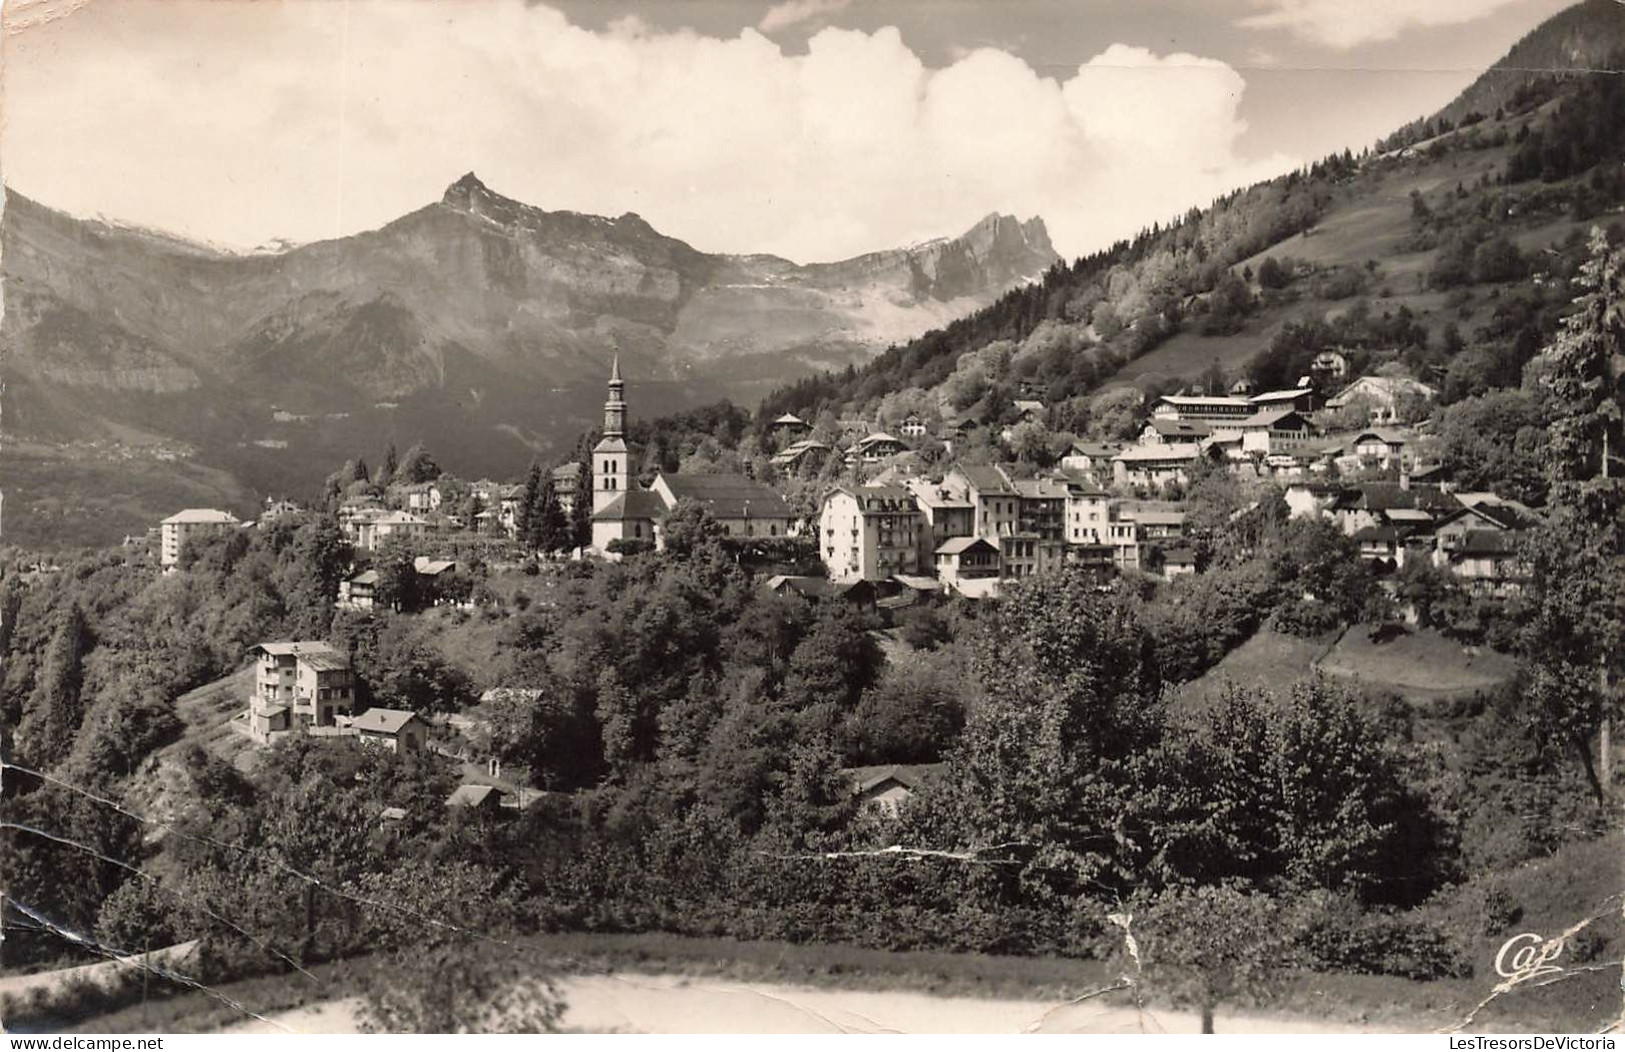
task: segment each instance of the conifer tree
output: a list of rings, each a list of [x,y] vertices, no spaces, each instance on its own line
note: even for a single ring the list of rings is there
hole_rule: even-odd
[[[533,531],[533,523],[538,512],[542,485],[542,474],[539,464],[533,460],[528,471],[526,481],[517,506],[515,525],[516,535],[521,544],[530,545]]]

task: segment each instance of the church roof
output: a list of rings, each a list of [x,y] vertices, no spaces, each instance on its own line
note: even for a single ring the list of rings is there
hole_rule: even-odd
[[[594,452],[627,452],[627,446],[624,440],[618,436],[612,437],[606,436],[595,445]]]
[[[792,512],[782,496],[764,484],[741,474],[664,474],[660,477],[676,500],[691,499],[704,504],[713,516],[720,519],[737,519],[749,516],[772,517],[788,517]]]
[[[640,520],[652,521],[664,515],[667,509],[659,494],[644,490],[629,490],[620,494],[606,506],[593,514],[592,521],[617,521]]]

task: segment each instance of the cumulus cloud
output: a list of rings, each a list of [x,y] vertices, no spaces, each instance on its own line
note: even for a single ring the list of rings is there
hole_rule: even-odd
[[[1242,19],[1242,25],[1259,28],[1285,28],[1306,39],[1335,48],[1346,49],[1362,44],[1393,39],[1406,29],[1455,25],[1473,21],[1520,0],[1359,0],[1252,0],[1260,12]]]
[[[279,236],[308,240],[376,226],[437,198],[444,185],[471,168],[496,190],[547,208],[615,215],[636,210],[659,229],[708,250],[773,252],[800,261],[833,259],[962,230],[990,211],[1043,216],[1063,254],[1082,253],[1240,184],[1290,168],[1286,157],[1247,161],[1237,154],[1243,77],[1221,61],[1115,45],[1063,78],[1041,76],[1017,56],[991,47],[970,51],[943,68],[929,69],[892,27],[869,33],[826,26],[793,56],[753,28],[727,40],[624,20],[597,32],[572,24],[556,9],[522,4],[347,4],[347,24],[327,5],[129,3],[110,21],[96,4],[68,23],[88,19],[78,37],[61,23],[14,42],[4,72],[9,114],[2,144],[12,185],[77,213],[99,213],[228,243],[251,245]]]
[[[758,29],[765,33],[771,33],[816,18],[825,17],[840,11],[849,6],[852,0],[785,0],[772,6],[758,23]]]

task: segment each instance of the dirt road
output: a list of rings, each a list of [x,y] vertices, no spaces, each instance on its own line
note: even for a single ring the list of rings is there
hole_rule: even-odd
[[[1197,1033],[1200,1019],[1193,1013],[1157,1010],[1140,1013],[1132,1006],[1098,1000],[1068,1005],[1029,1001],[936,996],[906,992],[876,992],[625,973],[612,975],[567,977],[559,983],[567,1005],[563,1023],[566,1029],[593,1032],[678,1033]],[[354,1033],[358,1001],[337,1001],[274,1015],[275,1023],[300,1033]],[[1363,1033],[1377,1030],[1311,1020],[1220,1014],[1215,1030],[1230,1033]],[[256,1033],[280,1032],[279,1028],[255,1022],[231,1028],[233,1032]]]

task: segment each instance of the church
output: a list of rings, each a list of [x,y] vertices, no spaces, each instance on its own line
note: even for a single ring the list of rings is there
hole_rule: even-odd
[[[631,479],[625,432],[627,405],[617,356],[612,366],[605,409],[603,436],[593,451],[592,550],[606,556],[612,541],[649,541],[661,548],[660,521],[681,500],[692,500],[704,506],[729,536],[766,538],[791,536],[794,519],[790,506],[775,490],[745,475],[660,473],[646,490]]]

